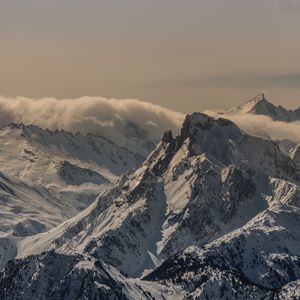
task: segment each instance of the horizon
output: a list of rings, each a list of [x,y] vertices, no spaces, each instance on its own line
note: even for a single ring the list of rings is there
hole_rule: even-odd
[[[233,0],[222,2],[216,0],[193,1],[136,2],[132,0],[116,1],[47,1],[30,0],[23,2],[13,0],[0,5],[0,31],[2,42],[0,61],[0,93],[12,98],[18,95],[31,98],[55,97],[60,99],[69,98],[77,98],[87,95],[98,97],[136,99],[160,105],[181,112],[200,111],[206,109],[227,109],[263,91],[274,104],[290,108],[299,107],[300,89],[300,66],[298,62],[300,43],[297,38],[300,25],[300,3],[294,0],[271,0],[244,2]]]

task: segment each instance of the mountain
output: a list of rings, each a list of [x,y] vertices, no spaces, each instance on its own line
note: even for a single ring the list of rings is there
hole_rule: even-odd
[[[300,107],[295,110],[288,110],[281,106],[277,106],[273,104],[266,99],[264,94],[261,94],[248,101],[240,106],[234,108],[229,111],[229,114],[246,114],[250,113],[252,114],[263,115],[271,117],[273,120],[287,122],[300,121]]]
[[[300,286],[300,246],[299,242],[300,238],[299,232],[300,222],[300,208],[295,206],[283,204],[275,204],[258,215],[242,227],[202,247],[190,247],[170,258],[151,274],[147,276],[144,280],[161,281],[167,285],[171,283],[178,286],[188,294],[187,299],[298,299]]]
[[[23,236],[32,235],[49,229],[56,226],[80,212],[95,200],[98,195],[121,175],[137,167],[143,160],[129,150],[102,137],[91,135],[73,134],[69,132],[44,130],[36,126],[20,124],[10,124],[0,128],[0,213],[1,217],[0,224],[0,236]]]
[[[20,299],[24,300],[39,299],[71,299],[97,299],[101,300],[120,299],[145,299],[149,300],[160,299],[172,299],[168,298],[157,297],[156,293],[161,292],[163,289],[156,285],[156,290],[151,289],[151,285],[128,279],[114,268],[105,264],[101,260],[97,260],[90,257],[79,255],[66,255],[50,251],[34,257],[29,257],[25,259],[9,263],[6,269],[5,273],[0,273],[0,299]]]
[[[63,253],[79,253],[101,259],[132,277],[139,277],[158,266],[170,256],[194,244],[204,245],[223,235],[244,225],[257,215],[275,203],[299,203],[299,190],[300,170],[292,159],[283,153],[275,142],[248,135],[243,132],[232,122],[224,119],[215,119],[203,114],[195,113],[186,117],[180,135],[174,138],[170,132],[166,132],[162,141],[139,169],[124,176],[114,185],[101,194],[93,204],[81,213],[57,227],[45,233],[15,241],[19,258],[53,248]]]
[[[300,169],[294,156],[285,154],[276,142],[247,134],[229,120],[212,118],[199,112],[186,116],[179,135],[174,138],[170,131],[166,132],[161,142],[140,167],[124,175],[100,194],[90,206],[75,216],[49,231],[26,237],[6,237],[0,241],[2,267],[6,266],[0,274],[0,298],[9,299],[139,299],[287,299],[299,296],[300,270],[299,222],[300,218]],[[82,180],[80,175],[76,182]]]
[[[150,136],[150,133],[142,129],[132,122],[126,121],[123,128],[121,132],[116,132],[112,135],[109,136],[112,141],[117,144],[129,150],[135,154],[142,162],[156,146],[160,142],[154,137]]]

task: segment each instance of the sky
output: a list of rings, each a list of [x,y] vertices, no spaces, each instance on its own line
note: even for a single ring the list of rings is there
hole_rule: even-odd
[[[76,98],[84,96],[102,96],[108,98],[122,98],[139,99],[164,106],[176,111],[187,112],[208,109],[226,109],[238,104],[263,91],[273,103],[292,108],[300,106],[300,34],[300,0],[120,0],[0,0],[0,94],[7,97],[23,96],[31,98],[53,97],[58,98]]]

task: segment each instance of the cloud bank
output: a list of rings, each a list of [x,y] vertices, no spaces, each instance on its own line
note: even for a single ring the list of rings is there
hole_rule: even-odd
[[[155,142],[160,140],[165,130],[171,129],[174,133],[178,133],[184,118],[184,114],[170,110],[154,104],[133,99],[109,99],[101,97],[83,97],[75,99],[62,99],[50,98],[34,99],[23,97],[11,98],[0,95],[0,125],[4,125],[12,122],[28,124],[33,124],[43,128],[56,129],[62,129],[73,132],[77,132],[98,134],[114,140],[124,136],[124,130],[127,123],[130,122],[134,123],[141,129],[148,132],[150,139]],[[269,117],[260,115],[246,114],[235,115],[227,114],[220,114],[209,111],[203,112],[218,117],[230,119],[246,132],[250,134],[266,137],[268,136],[274,139],[288,139],[296,143],[300,143],[300,121],[291,123],[275,121]]]
[[[73,132],[77,132],[98,134],[109,138],[122,133],[126,124],[129,122],[135,123],[141,129],[149,133],[149,137],[153,140],[160,140],[163,133],[167,128],[177,132],[183,120],[184,115],[180,113],[149,103],[133,99],[109,99],[101,97],[83,97],[75,99],[62,99],[50,98],[34,99],[23,97],[11,98],[0,95],[0,125],[4,125],[13,122],[17,123],[32,124],[45,128],[54,129],[62,129]]]
[[[206,111],[206,113],[215,117],[219,117],[228,119],[232,121],[237,125],[243,130],[251,135],[255,135],[263,137],[269,137],[273,139],[285,140],[286,139],[293,141],[295,143],[300,143],[300,121],[287,123],[288,122],[275,121],[271,118],[267,116],[263,115],[247,114],[221,114],[210,111]]]

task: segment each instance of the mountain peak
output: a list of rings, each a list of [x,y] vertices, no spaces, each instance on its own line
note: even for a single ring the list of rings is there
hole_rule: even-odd
[[[258,103],[262,101],[266,101],[268,102],[266,98],[264,93],[261,93],[259,94],[253,98],[247,101],[246,103]]]
[[[248,114],[264,115],[269,117],[277,121],[291,122],[300,120],[300,108],[295,110],[289,110],[281,106],[277,106],[267,100],[264,93],[262,93],[247,101],[243,104],[230,110],[228,113],[233,114]]]
[[[214,120],[215,122],[214,118],[202,113],[196,112],[194,112],[194,113],[186,115],[186,116],[181,129],[181,139],[184,140],[189,137],[193,137],[197,131],[201,130],[208,130],[212,127]]]
[[[259,94],[253,98],[250,99],[240,106],[232,110],[235,112],[250,113],[256,113],[262,111],[275,110],[273,109],[277,107],[267,100],[264,93],[261,93]]]
[[[184,140],[188,137],[192,138],[193,136],[197,135],[199,131],[207,131],[213,128],[229,126],[239,130],[237,126],[232,122],[229,120],[220,118],[216,119],[203,113],[195,112],[193,114],[187,115],[183,123],[181,131],[181,139]]]

